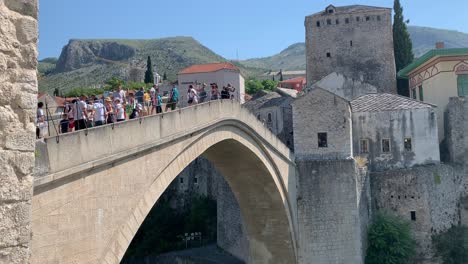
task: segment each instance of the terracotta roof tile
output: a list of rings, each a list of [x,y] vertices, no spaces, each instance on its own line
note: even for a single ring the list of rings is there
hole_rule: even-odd
[[[214,72],[226,69],[235,71],[240,72],[238,68],[233,64],[228,62],[224,62],[226,63],[217,63],[203,64],[193,65],[179,72],[178,74],[186,74],[203,73]]]

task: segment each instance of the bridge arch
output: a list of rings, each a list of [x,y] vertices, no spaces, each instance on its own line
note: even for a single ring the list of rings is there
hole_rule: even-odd
[[[95,246],[88,251],[94,253],[93,260],[97,263],[119,263],[130,243],[146,216],[162,194],[179,173],[195,159],[202,155],[209,159],[225,178],[238,200],[246,227],[250,248],[251,262],[256,263],[296,263],[296,211],[295,198],[295,171],[290,154],[279,143],[255,118],[233,103],[216,102],[206,105],[198,106],[199,110],[185,109],[160,118],[166,122],[170,119],[203,114],[206,107],[214,117],[199,125],[198,129],[186,129],[185,133],[175,136],[147,149],[142,149],[138,152],[129,151],[130,156],[122,157],[118,160],[109,159],[98,166],[95,160],[93,167],[79,171],[73,169],[69,172],[57,171],[45,176],[46,180],[37,180],[37,201],[33,203],[33,225],[39,226],[45,222],[41,219],[50,216],[51,208],[44,211],[42,205],[49,194],[54,197],[63,195],[68,191],[74,192],[75,188],[67,188],[67,185],[79,181],[90,182],[89,188],[94,184],[107,184],[106,181],[113,181],[112,176],[113,172],[120,171],[133,162],[146,165],[138,171],[139,193],[132,198],[133,206],[117,213],[119,220],[110,225],[103,223],[103,227],[95,227],[105,230],[97,232],[95,241],[89,241]],[[102,131],[90,131],[84,136],[79,132],[68,137],[80,137],[69,140],[86,144],[93,137],[93,133],[103,135]],[[106,221],[99,218],[99,207],[82,218],[98,221]],[[76,251],[74,257],[61,256],[60,263],[71,262],[80,253]],[[80,204],[78,200],[65,199],[62,203]],[[151,166],[157,160],[161,160],[159,168],[153,170]],[[63,205],[59,201],[52,211],[60,210]],[[41,255],[33,253],[33,263],[42,263],[35,256]],[[41,248],[33,241],[33,252]],[[127,126],[136,126],[138,121],[130,121]],[[94,196],[99,195],[98,189],[90,191]],[[49,151],[48,158],[54,160],[53,154]],[[221,109],[226,107],[235,112],[226,111]],[[40,232],[40,228],[35,228],[35,232]],[[117,126],[114,131],[119,131]]]

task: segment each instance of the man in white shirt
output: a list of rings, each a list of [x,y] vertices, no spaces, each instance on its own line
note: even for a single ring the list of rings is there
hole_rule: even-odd
[[[88,118],[87,111],[87,105],[84,100],[84,96],[80,96],[80,100],[75,100],[73,101],[74,105],[74,113],[75,131],[81,130],[86,128],[86,119]]]
[[[97,126],[101,126],[104,125],[106,117],[106,113],[104,105],[102,104],[98,98],[94,99],[93,108],[94,124],[97,128]]]

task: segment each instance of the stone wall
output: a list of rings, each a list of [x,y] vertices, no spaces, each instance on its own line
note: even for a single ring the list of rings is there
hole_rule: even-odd
[[[370,8],[366,10],[346,11],[338,7],[333,14],[323,12],[307,17],[305,21],[306,35],[307,81],[309,86],[333,72],[341,73],[348,77],[369,83],[377,87],[379,92],[396,93],[396,74],[393,45],[391,9],[379,8]]]
[[[317,88],[293,102],[294,149],[296,157],[301,159],[305,158],[310,159],[345,159],[352,156],[351,108],[348,101],[327,91]],[[318,142],[318,133],[326,133],[327,143],[327,147],[319,147]]]
[[[30,224],[31,206],[34,159],[36,106],[37,100],[37,79],[36,75],[38,26],[37,21],[38,9],[36,0],[0,0],[0,263],[5,264],[28,263],[30,255],[31,226]]]
[[[307,160],[309,161],[297,161],[298,174],[298,200],[299,252],[299,263],[314,263],[318,264],[341,263],[351,263],[356,264],[363,263],[363,237],[365,237],[370,214],[368,203],[368,182],[365,175],[357,172],[353,160],[318,161]]]
[[[447,147],[450,162],[468,165],[468,138],[467,134],[468,128],[468,100],[464,97],[451,97],[445,114],[445,134],[446,136],[445,143]]]
[[[436,108],[424,108],[420,109],[412,109],[392,111],[370,112],[356,112],[352,114],[353,124],[353,136],[354,156],[362,156],[368,158],[369,162],[369,168],[373,171],[377,171],[409,167],[420,164],[435,164],[440,162],[438,134],[436,112]],[[382,147],[382,140],[387,138],[390,142],[390,148],[389,152],[383,152]],[[361,140],[367,140],[368,144],[368,153],[363,153],[361,144]],[[404,139],[411,139],[411,151],[405,150],[404,143]]]
[[[440,164],[441,165],[435,165],[415,167],[410,169],[395,170],[380,173],[376,172],[371,173],[371,181],[373,200],[373,207],[377,210],[384,210],[396,213],[412,223],[412,229],[415,237],[418,243],[417,251],[419,259],[424,259],[431,258],[433,254],[431,239],[431,235],[445,231],[453,225],[458,225],[461,221],[461,206],[460,208],[461,197],[465,196],[468,192],[468,178],[463,167]],[[415,219],[411,219],[411,212],[415,213]]]

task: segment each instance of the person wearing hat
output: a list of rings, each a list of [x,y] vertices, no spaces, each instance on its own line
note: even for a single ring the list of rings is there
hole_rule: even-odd
[[[114,102],[115,104],[115,109],[117,122],[120,122],[125,121],[125,110],[122,104],[122,100],[119,98],[115,98]]]
[[[112,103],[112,99],[110,97],[106,97],[104,101],[105,101],[106,119],[106,123],[109,124],[114,123],[115,121],[114,107]]]

